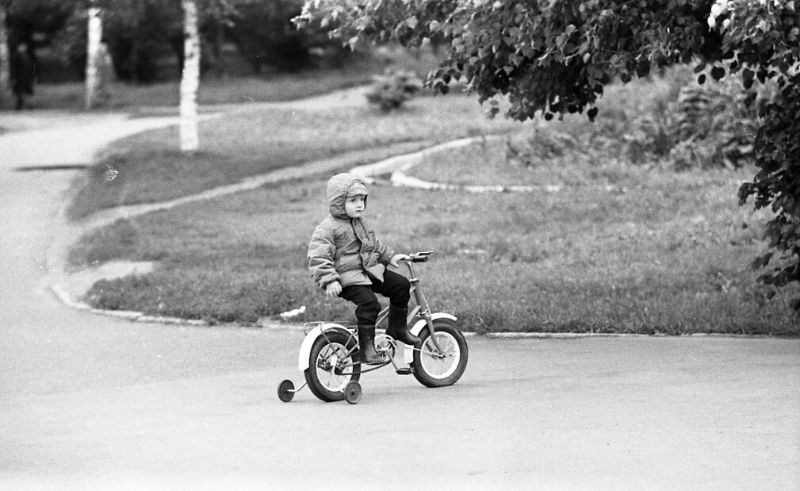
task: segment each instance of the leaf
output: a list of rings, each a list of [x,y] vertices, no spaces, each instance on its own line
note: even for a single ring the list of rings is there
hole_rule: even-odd
[[[409,28],[414,29],[418,24],[418,20],[416,16],[411,16],[410,18],[406,19],[405,23]]]
[[[641,57],[637,62],[636,69],[636,73],[639,78],[645,77],[649,74],[651,66],[649,61],[646,57]]]
[[[743,70],[742,75],[743,84],[746,89],[748,89],[753,85],[755,74],[753,71],[748,68]]]

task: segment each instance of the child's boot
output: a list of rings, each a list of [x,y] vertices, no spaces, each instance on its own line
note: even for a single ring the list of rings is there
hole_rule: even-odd
[[[385,359],[377,353],[374,345],[375,331],[375,326],[365,327],[359,325],[358,330],[360,357],[360,362],[370,365],[379,365],[384,363]]]
[[[407,323],[407,309],[390,306],[388,321],[387,334],[400,341],[408,345],[414,346],[422,340],[410,332]]]

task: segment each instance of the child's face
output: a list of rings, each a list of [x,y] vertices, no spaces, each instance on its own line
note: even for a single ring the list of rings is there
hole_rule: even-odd
[[[347,197],[345,203],[345,211],[348,217],[353,218],[360,218],[364,212],[365,206],[365,197],[361,195]]]

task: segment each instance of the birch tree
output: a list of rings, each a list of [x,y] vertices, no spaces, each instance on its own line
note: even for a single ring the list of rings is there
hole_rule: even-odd
[[[100,57],[100,46],[102,35],[102,21],[100,15],[101,10],[95,3],[91,3],[88,9],[87,40],[86,83],[85,86],[85,106],[86,110],[92,109],[99,89],[99,84],[100,80],[98,67],[101,62]]]
[[[180,147],[182,152],[190,152],[198,150],[199,146],[197,104],[197,93],[199,85],[200,67],[200,42],[198,26],[198,16],[196,0],[181,0],[184,13],[184,60],[180,88]]]
[[[8,49],[8,33],[6,27],[6,19],[7,15],[6,6],[0,2],[0,103],[3,102],[10,90],[10,55]]]

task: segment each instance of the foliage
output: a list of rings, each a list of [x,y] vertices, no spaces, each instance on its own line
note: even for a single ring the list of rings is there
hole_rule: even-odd
[[[715,51],[719,43],[719,36],[710,34],[705,20],[711,3],[680,0],[657,2],[655,6],[645,2],[613,2],[557,0],[519,2],[458,0],[380,1],[376,0],[344,2],[309,0],[297,22],[301,25],[316,20],[335,26],[332,33],[355,45],[363,39],[378,41],[396,39],[407,45],[422,45],[438,35],[449,41],[450,51],[441,68],[432,73],[428,82],[445,93],[450,82],[463,79],[482,101],[501,95],[507,96],[511,104],[509,114],[517,119],[527,119],[542,110],[549,119],[555,113],[579,112],[588,106],[590,119],[596,115],[594,104],[604,85],[618,78],[626,82],[649,73],[651,66],[660,67],[680,61],[690,61],[696,54]]]
[[[388,112],[400,108],[405,102],[409,100],[422,89],[422,81],[414,73],[405,71],[396,71],[389,69],[382,75],[375,77],[372,85],[366,94],[366,98],[370,103],[378,105],[383,112]]]
[[[117,74],[120,79],[136,82],[153,82],[159,78],[158,64],[166,51],[179,60],[183,53],[183,15],[179,2],[171,0],[149,0],[134,2],[123,0],[108,0],[109,5],[102,10],[105,38],[110,50]]]
[[[28,44],[30,54],[35,60],[36,54],[36,48],[50,44],[71,14],[73,8],[70,1],[50,0],[0,0],[0,5],[6,8],[9,46],[12,50],[20,43]]]
[[[732,60],[727,71],[741,74],[742,82],[747,89],[757,82],[773,81],[777,87],[772,98],[759,107],[759,125],[754,143],[754,150],[759,171],[751,182],[740,186],[739,195],[742,203],[754,195],[756,208],[770,207],[775,215],[767,224],[766,234],[772,251],[756,259],[753,264],[756,268],[772,266],[761,278],[765,283],[781,287],[800,280],[800,138],[800,14],[792,0],[751,1],[741,0],[719,0],[714,4],[708,22],[724,34],[721,57]],[[720,79],[727,70],[718,64],[712,70],[712,76]],[[800,298],[794,300],[794,307],[800,311]]]
[[[91,3],[101,8],[104,25],[104,41],[109,47],[117,76],[122,80],[151,83],[160,79],[177,77],[182,64],[183,50],[182,11],[178,0],[0,0],[8,11],[9,43],[12,48],[23,41],[30,46],[30,54],[35,57],[37,49],[48,48],[58,56],[61,63],[68,65],[75,78],[83,77],[86,52],[86,35],[87,7]],[[201,59],[203,72],[215,69],[220,73],[223,66],[223,45],[230,40],[258,74],[266,65],[281,71],[291,71],[311,66],[319,60],[315,53],[335,60],[334,64],[346,61],[351,55],[323,32],[318,30],[297,31],[289,20],[300,12],[302,0],[197,0],[203,53]]]
[[[259,73],[267,65],[289,72],[308,67],[315,61],[313,54],[319,52],[325,54],[335,66],[341,63],[350,55],[340,44],[329,39],[325,32],[313,29],[301,31],[295,29],[291,22],[292,18],[301,12],[302,0],[285,0],[264,2],[257,0],[238,0],[233,3],[234,11],[227,24],[226,34],[236,45],[239,51],[253,67],[254,72]]]
[[[619,79],[624,83],[649,74],[652,68],[699,59],[713,64],[709,75],[718,81],[728,73],[741,73],[742,82],[748,90],[755,82],[774,80],[778,87],[774,99],[760,108],[754,151],[759,173],[739,190],[742,201],[755,194],[756,208],[771,206],[776,215],[767,228],[773,252],[756,260],[755,266],[768,266],[775,251],[783,255],[771,272],[763,276],[764,282],[783,285],[800,280],[800,144],[796,138],[800,131],[800,74],[798,69],[800,26],[794,0],[716,0],[699,0],[617,1],[530,0],[522,2],[501,0],[351,0],[347,1],[307,0],[297,24],[320,22],[352,46],[364,41],[381,42],[394,39],[411,46],[423,45],[436,36],[449,42],[449,52],[441,67],[430,74],[427,82],[445,93],[452,82],[463,79],[482,102],[500,95],[507,97],[511,104],[507,114],[521,121],[541,113],[549,120],[554,115],[586,111],[590,121],[597,116],[596,100],[609,82]],[[716,61],[732,60],[728,69]]]
[[[675,145],[670,152],[676,168],[723,166],[730,168],[740,167],[753,159],[752,145],[756,126],[756,112],[742,101],[752,96],[753,89],[744,90],[738,80],[728,79],[716,84],[689,84],[681,88],[675,108],[676,117],[672,129]]]

